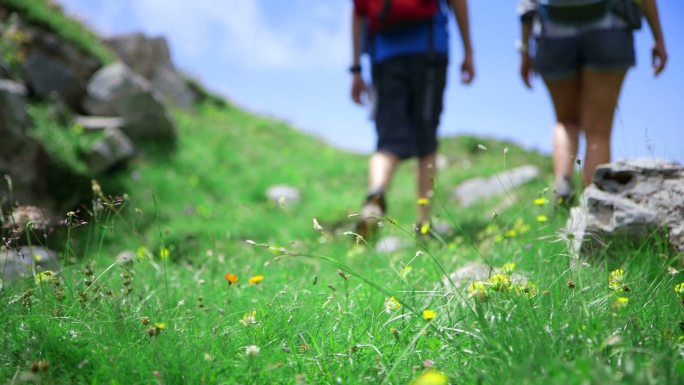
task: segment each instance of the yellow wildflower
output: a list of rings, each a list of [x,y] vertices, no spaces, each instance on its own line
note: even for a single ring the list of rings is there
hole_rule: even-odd
[[[420,229],[420,233],[424,235],[428,233],[430,229],[430,225],[429,222],[427,222],[422,224]]]
[[[409,265],[404,267],[399,271],[399,276],[402,278],[406,278],[407,275],[413,270],[412,266]]]
[[[534,201],[533,201],[535,205],[542,206],[548,204],[548,200],[547,199],[543,197],[539,197],[539,198],[534,199]]]
[[[51,283],[56,281],[56,274],[54,271],[48,270],[44,270],[46,271],[38,272],[34,277],[34,279],[36,284],[47,283]]]
[[[257,324],[256,314],[257,314],[256,310],[252,310],[251,312],[245,313],[240,321],[241,325],[248,326],[252,325]]]
[[[511,275],[515,269],[517,264],[510,262],[505,264],[501,267],[501,269],[505,275]]]
[[[249,284],[256,285],[262,282],[265,278],[263,275],[256,275],[252,277],[248,280],[248,282]]]
[[[548,221],[548,220],[547,216],[542,214],[543,215],[538,215],[536,218],[537,222],[543,223]]]
[[[674,290],[679,296],[684,298],[684,282],[676,285],[675,284]]]
[[[417,199],[417,204],[422,206],[423,205],[428,205],[429,203],[429,199],[424,197]]]
[[[533,282],[528,282],[523,285],[515,285],[514,288],[515,292],[519,295],[523,295],[530,298],[536,296],[538,291],[537,287]]]
[[[437,314],[436,311],[428,309],[424,309],[422,313],[424,320],[429,321],[430,321],[435,318]]]
[[[479,281],[474,281],[470,286],[468,291],[471,298],[476,298],[485,301],[488,297],[488,288],[485,282]]]
[[[169,249],[165,247],[161,247],[159,253],[160,258],[164,260],[169,258],[170,256],[170,251]]]
[[[155,326],[153,327],[159,331],[162,331],[167,329],[167,324],[163,322],[155,322],[153,326]]]
[[[513,238],[517,236],[518,232],[514,229],[509,229],[504,233],[505,237],[509,238]]]
[[[448,376],[442,372],[434,369],[429,369],[421,374],[410,383],[410,385],[448,385]]]
[[[623,289],[624,277],[625,273],[623,269],[620,268],[615,270],[611,271],[608,284],[609,284],[609,288],[614,291],[620,291]]]
[[[392,313],[392,312],[400,309],[402,305],[401,304],[397,299],[396,297],[392,296],[385,300],[384,307],[386,313]]]
[[[616,301],[612,305],[614,309],[621,309],[625,307],[626,307],[629,302],[629,298],[625,297],[617,297]]]
[[[494,291],[507,291],[511,288],[511,283],[510,279],[508,275],[500,274],[495,274],[489,278],[487,282]]]
[[[152,255],[148,248],[144,246],[139,246],[136,252],[136,256],[140,259],[146,259],[151,258]]]

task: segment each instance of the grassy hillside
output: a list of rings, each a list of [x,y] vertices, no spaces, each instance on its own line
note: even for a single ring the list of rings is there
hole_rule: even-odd
[[[514,191],[520,202],[494,218],[489,215],[497,200],[461,211],[448,197],[454,183],[472,175],[488,175],[524,163],[536,163],[548,170],[548,159],[507,144],[468,138],[447,139],[442,146],[451,163],[440,175],[435,214],[451,222],[457,233],[445,239],[413,239],[410,230],[415,202],[412,164],[404,164],[390,193],[391,222],[387,222],[382,234],[396,234],[408,241],[408,246],[388,256],[358,245],[342,231],[352,229],[348,214],[358,209],[365,183],[365,158],[339,151],[271,119],[254,117],[236,108],[201,106],[194,112],[177,112],[181,133],[177,152],[168,156],[149,148],[126,170],[101,183],[103,194],[96,188],[92,206],[85,207],[76,215],[90,224],[70,229],[70,240],[60,247],[65,266],[58,280],[44,278],[2,288],[4,334],[0,359],[0,377],[10,380],[34,367],[46,383],[311,383],[408,383],[432,364],[456,383],[512,384],[583,383],[677,383],[684,368],[679,359],[681,306],[672,288],[682,277],[666,274],[671,260],[657,239],[641,248],[620,250],[620,259],[588,261],[586,268],[570,269],[571,258],[558,231],[564,217],[545,204],[535,206],[534,198],[544,194],[544,180]],[[530,285],[518,287],[487,283],[488,291],[471,296],[467,287],[453,293],[440,282],[444,274],[475,259],[496,266],[515,262],[517,271],[529,275]],[[300,187],[303,201],[286,209],[265,199],[264,189],[278,182]],[[631,291],[609,289],[610,270],[624,268],[623,282]],[[136,256],[131,264],[116,264],[115,255],[128,249]],[[322,233],[311,228],[314,216],[324,226]],[[239,281],[231,286],[224,275],[235,274]],[[249,284],[250,278],[260,276],[264,281]],[[548,222],[537,222],[538,215],[548,216]],[[247,240],[268,246],[250,245]]]
[[[146,146],[126,169],[93,183],[93,200],[65,216],[66,227],[47,241],[63,260],[62,270],[54,276],[43,273],[22,282],[0,285],[0,325],[0,381],[8,383],[81,384],[404,384],[684,384],[682,301],[674,289],[684,279],[672,266],[676,260],[657,233],[641,247],[614,246],[615,257],[579,261],[565,245],[571,240],[561,229],[567,214],[549,205],[550,159],[508,143],[463,136],[442,141],[442,151],[450,162],[439,174],[434,202],[434,216],[453,225],[453,235],[415,238],[411,229],[416,202],[413,161],[402,165],[389,194],[390,213],[380,235],[395,235],[406,241],[406,247],[387,255],[345,233],[353,228],[353,217],[365,194],[366,158],[340,151],[274,120],[253,116],[235,107],[206,102],[191,112],[175,111],[180,133],[177,149],[172,153]],[[517,203],[507,207],[497,198],[462,210],[450,198],[451,189],[467,178],[490,175],[525,163],[541,166],[545,177],[508,193]],[[472,260],[507,269],[485,282],[458,289],[442,282],[446,274]],[[37,122],[36,135],[56,141],[52,149],[64,155],[64,162],[75,162],[70,151],[81,139],[67,132],[57,136],[40,106],[31,112]],[[265,189],[280,182],[300,188],[302,201],[285,207],[265,199]],[[528,283],[510,282],[513,272],[526,275]],[[313,217],[318,219],[323,229],[313,229]],[[128,258],[117,261],[117,255],[129,250]]]
[[[83,24],[71,18],[65,16],[60,7],[53,0],[0,0],[0,8],[4,8],[12,12],[18,12],[30,22],[44,27],[49,30],[53,31],[66,40],[71,42],[84,52],[99,60],[103,64],[109,64],[115,60],[115,55],[101,43],[99,37]]]

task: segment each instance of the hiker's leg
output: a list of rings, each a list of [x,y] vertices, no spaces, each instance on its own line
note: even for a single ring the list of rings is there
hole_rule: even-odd
[[[571,178],[573,172],[575,159],[577,155],[579,135],[580,131],[580,93],[581,75],[575,75],[568,79],[556,80],[551,80],[545,79],[545,83],[550,93],[553,102],[556,118],[556,123],[553,133],[553,166],[557,185],[563,179]]]
[[[419,225],[429,222],[432,202],[433,191],[436,173],[436,152],[422,157],[418,161],[417,186],[417,195],[419,199],[417,209],[417,217]],[[422,198],[427,198],[427,203],[420,199]]]
[[[389,186],[397,166],[400,160],[397,156],[388,152],[379,151],[373,154],[369,161],[369,193],[385,192]]]
[[[584,163],[583,181],[585,186],[591,183],[595,169],[600,164],[610,162],[611,154],[610,150],[611,134],[615,110],[623,82],[626,74],[627,70],[607,71],[598,71],[590,69],[585,69],[582,74],[581,111],[581,122],[586,134],[587,144],[586,155]]]

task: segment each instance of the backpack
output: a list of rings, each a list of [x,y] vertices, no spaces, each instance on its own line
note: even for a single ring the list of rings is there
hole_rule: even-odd
[[[438,0],[354,0],[354,5],[356,14],[363,17],[367,17],[370,31],[375,32],[384,32],[398,28],[408,24],[413,24],[431,19],[439,10]]]

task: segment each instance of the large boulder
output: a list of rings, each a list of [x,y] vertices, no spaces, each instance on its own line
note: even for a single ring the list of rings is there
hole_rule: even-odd
[[[150,81],[154,90],[160,93],[164,99],[169,101],[175,105],[184,108],[192,107],[196,97],[181,74],[175,69],[171,59],[168,45],[165,37],[147,37],[141,33],[135,33],[111,37],[105,41],[112,50],[116,52],[123,62],[135,72]]]
[[[93,77],[88,85],[87,92],[87,97],[84,103],[84,108],[90,115],[121,116],[126,122],[122,128],[123,132],[132,139],[151,139],[174,140],[176,136],[176,128],[159,97],[152,89],[150,83],[141,76],[134,73],[124,63],[114,63],[99,70]]]
[[[670,244],[680,252],[684,252],[684,167],[676,163],[662,160],[644,159],[631,159],[615,163],[602,165],[597,168],[591,185],[583,192],[580,206],[572,209],[566,228],[566,233],[571,234],[575,250],[578,254],[588,256],[604,250],[605,246],[616,240],[639,244],[647,240],[654,231],[661,228],[668,229]]]
[[[78,106],[81,99],[84,93],[85,85],[85,81],[79,79],[74,71],[67,64],[55,57],[51,57],[40,51],[35,51],[30,54],[26,60],[24,67],[26,74],[26,79],[33,92],[41,97],[46,98],[53,94],[59,95],[68,105],[74,106]]]
[[[51,95],[58,95],[72,109],[78,110],[86,90],[87,82],[92,75],[101,65],[98,60],[86,54],[56,34],[36,25],[20,20],[18,28],[22,31],[24,38],[23,48],[26,58],[22,69],[28,85],[32,92],[42,97],[46,98]]]

